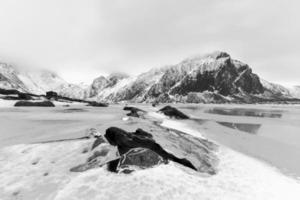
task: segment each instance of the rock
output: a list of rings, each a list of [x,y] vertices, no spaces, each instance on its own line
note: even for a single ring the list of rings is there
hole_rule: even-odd
[[[88,106],[99,107],[108,107],[108,104],[94,101],[90,102],[88,102]]]
[[[107,143],[106,142],[102,136],[97,136],[97,138],[93,144],[92,146],[92,150],[98,146],[103,143]]]
[[[117,169],[117,172],[129,173],[136,170],[137,169],[143,169],[150,168],[157,165],[164,163],[166,164],[168,160],[165,160],[159,155],[153,151],[149,149],[143,148],[133,148],[126,153],[121,156]]]
[[[165,106],[165,107],[159,110],[159,112],[161,112],[166,115],[170,117],[173,117],[177,119],[189,119],[189,117],[177,109],[173,107],[169,106]]]
[[[35,102],[31,101],[19,101],[17,102],[16,102],[14,106],[17,107],[55,107],[55,105],[50,101]]]
[[[95,128],[89,128],[91,129],[87,129],[86,132],[86,136],[91,137],[93,137],[97,138],[101,136],[101,133]]]
[[[100,147],[94,150],[93,154],[89,157],[87,158],[86,162],[77,166],[71,168],[70,171],[73,172],[82,172],[86,171],[90,169],[101,167],[107,164],[108,166],[111,165],[111,161],[118,160],[118,162],[120,157],[115,147],[113,147],[107,144],[107,145],[100,146]],[[109,171],[111,171],[114,169],[111,166],[112,170]]]
[[[21,93],[17,90],[13,89],[4,89],[0,88],[0,94],[7,95],[11,95],[18,94]]]
[[[131,112],[126,115],[128,116],[140,118],[138,117],[142,117],[143,113],[145,113],[147,112],[143,110],[135,107],[130,107],[126,106],[122,109],[128,111],[129,111]]]
[[[48,91],[47,93],[46,91],[46,98],[49,99],[53,99],[57,100],[58,98],[58,94],[56,92],[52,91]]]
[[[106,132],[105,137],[110,144],[118,147],[118,152],[119,150],[120,155],[122,155],[130,151],[131,149],[136,148],[146,148],[151,150],[156,153],[160,156],[165,160],[170,160],[176,162],[192,169],[197,170],[193,165],[191,162],[184,158],[179,158],[170,153],[169,153],[162,148],[153,138],[151,134],[146,132],[141,129],[139,129],[135,132],[127,132],[119,128],[115,127],[111,127],[106,130]]]
[[[33,99],[32,96],[28,95],[30,94],[24,93],[19,93],[18,95],[19,99],[26,100],[32,100]]]

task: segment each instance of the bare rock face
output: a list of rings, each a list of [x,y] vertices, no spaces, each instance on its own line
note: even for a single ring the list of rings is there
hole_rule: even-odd
[[[218,93],[225,96],[229,96],[238,93],[242,91],[252,94],[256,94],[263,93],[264,89],[257,75],[253,74],[251,69],[247,65],[237,61],[233,60],[229,57],[221,57],[216,60],[212,63],[203,65],[195,69],[190,73],[182,79],[180,83],[169,92],[172,94],[177,94],[186,95],[191,92],[218,91]]]
[[[117,86],[118,79],[105,79],[101,78],[102,82],[99,92],[101,99],[115,102],[120,101],[145,102],[159,102],[163,103],[178,102],[186,102],[189,94],[211,92],[217,95],[212,95],[206,99],[206,95],[201,96],[204,102],[223,103],[229,101],[236,101],[235,96],[240,95],[250,96],[263,94],[265,90],[258,76],[254,74],[248,65],[236,60],[232,59],[228,53],[218,51],[213,53],[202,56],[198,56],[187,59],[175,65],[172,65],[149,71],[140,75],[133,79],[127,78],[123,78],[128,80],[125,85]],[[218,95],[229,98],[219,98]],[[102,92],[103,87],[105,88],[105,92]]]

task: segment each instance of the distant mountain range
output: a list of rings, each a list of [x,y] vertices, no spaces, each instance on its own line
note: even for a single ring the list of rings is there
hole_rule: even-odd
[[[137,76],[129,76],[125,74],[115,73],[107,77],[101,76],[95,79],[91,85],[73,84],[68,83],[53,72],[47,71],[23,71],[5,63],[0,63],[0,88],[7,89],[16,89],[23,92],[28,92],[36,94],[43,94],[47,91],[54,91],[63,96],[74,98],[85,99],[109,102],[172,102],[195,103],[248,103],[271,102],[283,102],[296,101],[300,96],[300,86],[289,88],[263,80],[257,74],[253,73],[251,68],[246,64],[242,62],[231,58],[230,54],[223,52],[215,52],[207,55],[192,57],[184,60],[178,64],[153,69]]]

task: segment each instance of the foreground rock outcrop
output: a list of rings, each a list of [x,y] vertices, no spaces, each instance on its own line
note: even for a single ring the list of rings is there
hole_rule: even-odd
[[[134,132],[129,133],[121,129],[114,127],[110,127],[112,128],[107,129],[105,136],[105,137],[111,145],[119,147],[118,148],[118,152],[119,150],[120,155],[126,154],[128,152],[132,149],[137,148],[142,148],[149,149],[154,152],[160,156],[165,160],[170,160],[176,162],[192,169],[197,170],[195,167],[191,162],[184,158],[179,158],[170,153],[166,151],[157,143],[155,141],[152,137],[152,135],[148,133],[141,129],[138,129]]]
[[[149,149],[145,148],[133,148],[126,153],[122,155],[120,159],[116,170],[117,172],[128,173],[141,169],[145,169],[153,167],[157,165],[163,164],[167,164],[168,161],[161,156],[155,152]]]
[[[107,169],[112,172],[123,173],[130,173],[134,171],[156,166],[162,164],[166,164],[171,161],[183,166],[202,173],[206,173],[212,175],[216,173],[216,168],[218,160],[215,154],[217,147],[215,144],[204,139],[197,138],[175,130],[168,129],[161,127],[156,124],[144,119],[136,118],[129,122],[123,121],[120,125],[125,128],[126,126],[130,130],[138,124],[143,127],[147,127],[147,131],[143,129],[139,128],[134,131],[126,131],[123,129],[115,127],[109,127],[104,135],[96,135],[93,144],[84,152],[89,152],[89,155],[85,163],[80,164],[70,169],[73,172],[80,172],[99,167],[107,166]]]

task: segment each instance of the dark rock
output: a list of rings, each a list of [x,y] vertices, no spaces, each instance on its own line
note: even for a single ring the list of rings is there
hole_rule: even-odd
[[[55,107],[55,105],[50,101],[37,102],[25,101],[19,101],[17,102],[16,102],[14,106],[17,107]]]
[[[120,155],[122,155],[134,148],[146,148],[151,150],[156,153],[160,156],[165,160],[170,160],[176,162],[192,169],[197,170],[193,165],[191,162],[186,159],[182,158],[179,158],[170,153],[166,151],[157,143],[155,141],[151,136],[150,138],[150,133],[145,134],[145,131],[141,131],[141,128],[139,131],[130,133],[116,127],[111,127],[106,130],[106,132],[105,137],[110,144],[118,147],[118,152],[119,150]]]
[[[52,91],[48,91],[47,93],[46,91],[46,98],[49,99],[53,99],[57,100],[58,98],[58,94],[56,92]]]
[[[11,95],[18,94],[21,93],[17,90],[13,89],[4,89],[0,88],[0,94],[7,95]]]
[[[108,171],[115,172],[117,172],[117,168],[119,164],[120,160],[120,158],[113,160],[107,163],[107,167]]]
[[[153,151],[149,149],[143,148],[136,148],[129,150],[125,155],[124,153],[120,159],[117,169],[118,172],[129,173],[133,171],[135,171],[136,168],[141,169],[151,168],[152,167],[163,163],[167,164],[167,160],[165,160],[159,155]]]
[[[32,100],[33,99],[32,96],[28,95],[30,94],[24,93],[19,93],[18,95],[19,99],[26,100]]]
[[[147,112],[143,110],[135,107],[130,107],[126,106],[122,109],[128,111],[129,111],[131,112],[126,115],[128,116],[140,118],[138,117],[142,117],[143,113],[145,113]]]
[[[88,102],[88,106],[99,107],[108,107],[108,104],[107,103],[103,103],[94,101],[90,102]]]
[[[165,107],[159,110],[161,112],[166,115],[170,117],[173,117],[177,119],[189,119],[189,117],[177,109],[173,107],[169,106],[165,106]]]
[[[10,95],[6,96],[0,98],[2,99],[7,100],[20,100],[20,98],[15,96],[11,96]]]

